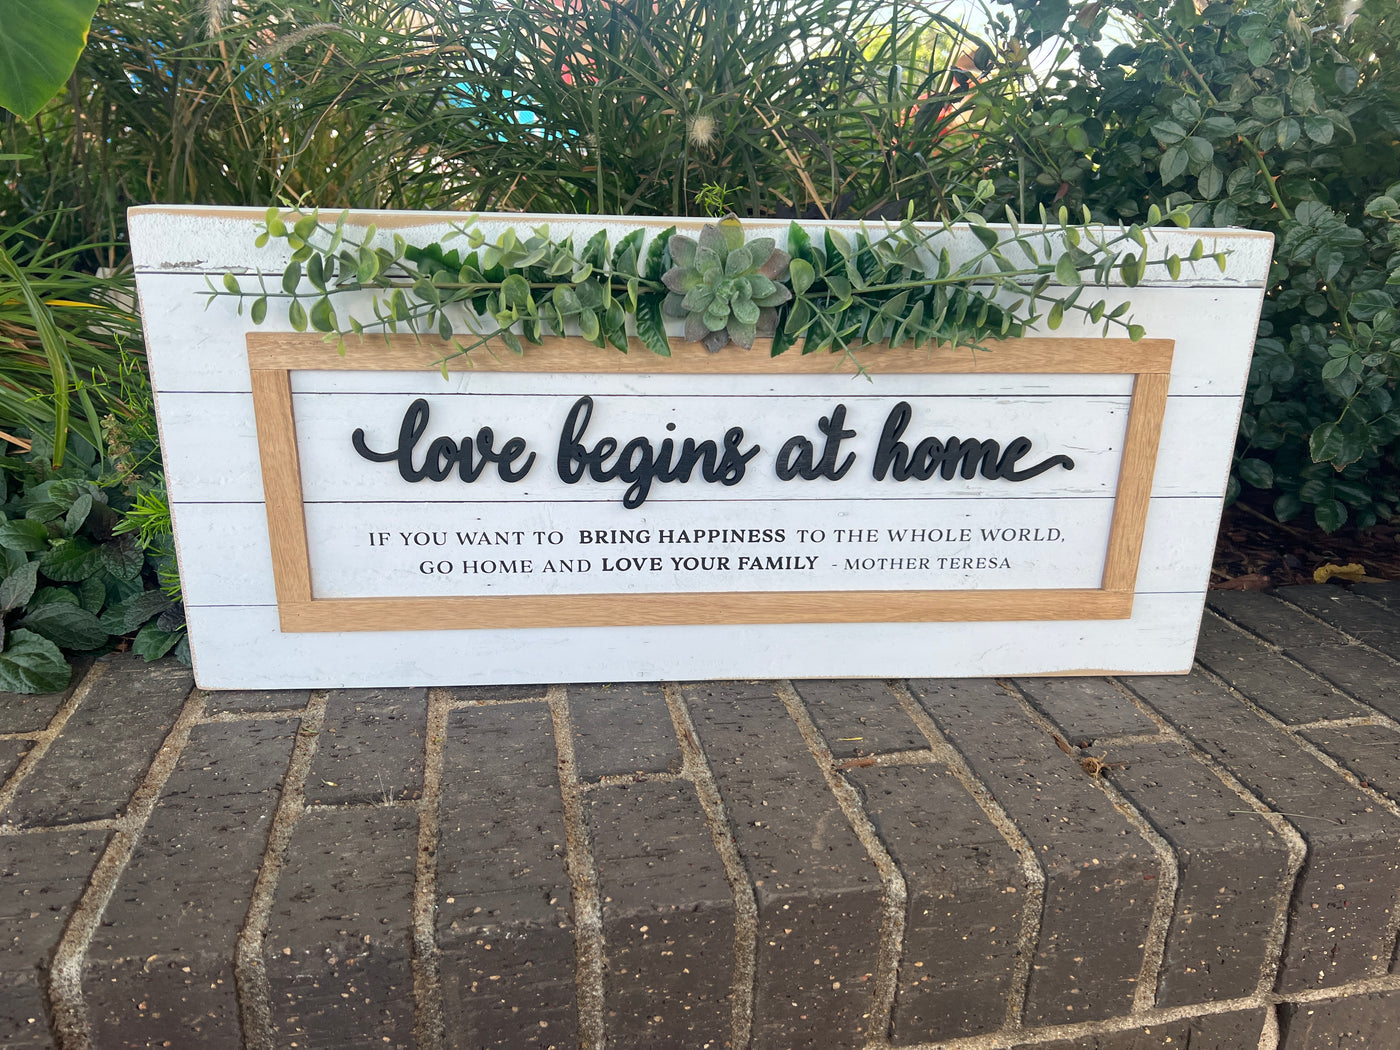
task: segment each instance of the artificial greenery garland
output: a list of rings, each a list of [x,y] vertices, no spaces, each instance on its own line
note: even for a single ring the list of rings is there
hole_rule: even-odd
[[[603,230],[577,250],[571,238],[552,240],[547,225],[535,227],[523,238],[510,228],[491,244],[471,220],[454,226],[442,242],[416,246],[394,233],[391,247],[375,246],[377,230],[370,225],[357,240],[347,227],[348,211],[328,225],[315,213],[268,211],[257,245],[285,239],[294,252],[275,289],[259,271],[256,291],[245,290],[238,275],[224,274],[222,288],[209,283],[210,298],[229,295],[249,301],[253,323],[263,324],[271,300],[283,300],[293,329],[319,331],[345,351],[347,335],[435,334],[448,345],[442,362],[498,340],[516,354],[550,334],[576,333],[595,345],[628,352],[630,333],[660,357],[671,355],[665,317],[683,318],[685,338],[716,352],[731,343],[747,349],[766,336],[774,357],[801,343],[801,353],[828,351],[847,355],[871,345],[981,347],[990,339],[1018,337],[1043,318],[1052,331],[1071,310],[1138,340],[1145,332],[1128,317],[1129,303],[1080,302],[1086,286],[1107,286],[1115,272],[1129,288],[1138,284],[1151,264],[1178,278],[1183,258],[1171,253],[1149,261],[1150,228],[1164,217],[1153,207],[1146,224],[1114,229],[1093,225],[1086,209],[1082,224],[1071,224],[1063,207],[1056,222],[1024,229],[1008,211],[1009,234],[990,227],[979,214],[980,198],[958,210],[982,249],[955,267],[944,244],[955,220],[930,229],[907,221],[872,234],[864,228],[853,238],[828,227],[817,244],[797,222],[790,225],[786,252],[769,237],[747,239],[740,220],[730,215],[691,240],[671,227],[647,240],[639,228],[612,245]],[[373,320],[339,316],[333,300],[337,295],[370,290]],[[1199,239],[1185,258],[1194,263],[1207,254]],[[465,239],[468,255],[443,245],[457,237]],[[1189,223],[1184,208],[1165,217],[1184,227]],[[1224,252],[1211,256],[1224,270]]]

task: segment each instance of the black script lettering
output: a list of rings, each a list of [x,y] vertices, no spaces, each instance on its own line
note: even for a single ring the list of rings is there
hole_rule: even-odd
[[[460,479],[468,483],[477,480],[487,463],[495,462],[500,479],[508,483],[518,482],[528,474],[537,456],[532,451],[520,467],[513,465],[527,449],[526,442],[518,436],[507,440],[498,451],[493,448],[494,434],[490,427],[482,426],[474,440],[464,435],[460,444],[449,437],[438,437],[429,444],[421,467],[415,467],[413,461],[414,449],[428,427],[431,411],[425,398],[414,400],[405,412],[401,423],[397,448],[390,452],[377,452],[367,446],[363,427],[352,432],[352,446],[361,457],[372,462],[397,462],[399,474],[406,481],[414,483],[427,479],[436,482],[445,480],[456,463]],[[473,449],[479,461],[473,464]]]
[[[648,438],[639,436],[628,440],[613,464],[607,462],[618,452],[619,440],[605,435],[590,449],[584,439],[593,412],[593,399],[585,395],[576,401],[567,415],[557,448],[556,467],[559,478],[567,484],[577,484],[586,475],[595,481],[603,482],[615,479],[630,483],[622,500],[624,508],[635,509],[645,504],[654,482],[688,482],[698,465],[704,481],[730,486],[737,484],[744,476],[746,465],[761,449],[756,445],[746,450],[741,448],[745,433],[741,427],[730,427],[723,437],[723,450],[712,439],[697,443],[689,437],[683,441],[678,454],[673,440],[665,437],[655,449]]]
[[[822,417],[817,425],[826,439],[820,460],[813,463],[814,445],[805,436],[797,435],[788,439],[781,448],[775,462],[775,471],[778,478],[786,482],[797,476],[809,481],[819,478],[838,480],[844,476],[855,462],[855,453],[848,453],[838,469],[836,465],[843,439],[856,436],[854,430],[844,428],[846,409],[845,404],[838,404],[829,417]]]
[[[901,439],[911,420],[912,409],[908,402],[901,401],[889,412],[880,436],[872,470],[874,480],[884,480],[888,474],[896,481],[931,479],[936,472],[945,480],[951,480],[960,472],[962,479],[971,479],[979,472],[989,480],[1025,481],[1057,466],[1072,471],[1075,462],[1067,455],[1055,455],[1025,470],[1016,470],[1016,464],[1032,447],[1030,440],[1023,436],[1012,439],[1003,454],[999,442],[989,439],[962,439],[951,437],[945,442],[930,436],[919,442],[912,451]]]

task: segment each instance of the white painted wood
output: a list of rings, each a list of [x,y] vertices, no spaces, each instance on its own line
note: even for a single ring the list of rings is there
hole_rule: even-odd
[[[1090,672],[1175,674],[1189,670],[1203,604],[1204,593],[1139,594],[1133,619],[1120,621],[913,625],[799,625],[723,627],[571,628],[522,631],[358,632],[348,636],[329,634],[289,635],[278,631],[275,606],[193,607],[189,611],[196,676],[203,688],[325,688],[461,684],[465,682],[533,683],[810,677],[919,677],[1001,675]]]
[[[263,497],[260,469],[251,411],[251,395],[234,393],[198,394],[171,392],[159,395],[164,427],[188,436],[179,441],[165,440],[164,454],[168,485],[178,502],[261,501]],[[1163,453],[1159,456],[1152,492],[1157,497],[1223,496],[1232,452],[1239,405],[1238,399],[1187,396],[1169,397],[1163,427]],[[832,397],[839,401],[848,397],[849,380],[836,380]],[[482,372],[471,377],[477,386],[488,377]],[[599,385],[584,383],[579,389],[600,389]],[[1082,475],[1077,468],[1071,483],[1078,484]],[[403,382],[400,375],[390,374],[392,381]],[[870,388],[864,383],[855,389],[859,392]],[[346,373],[354,375],[380,375],[384,373]],[[796,377],[815,380],[823,377]]]
[[[205,273],[227,269],[280,273],[292,257],[285,241],[274,241],[263,249],[254,248],[250,232],[264,219],[264,208],[170,207],[156,205],[130,209],[129,223],[138,272]],[[697,236],[707,219],[606,216],[570,216],[529,214],[483,215],[413,212],[352,211],[347,228],[357,237],[372,223],[379,232],[373,244],[390,248],[395,232],[409,240],[438,241],[474,218],[476,226],[492,242],[509,228],[522,233],[545,224],[555,240],[571,235],[579,248],[598,230],[609,229],[612,242],[639,227],[649,230],[646,240],[672,225],[686,235]],[[1261,287],[1271,253],[1272,236],[1244,230],[1200,230],[1159,229],[1150,231],[1149,258],[1175,253],[1185,259],[1199,238],[1207,253],[1228,252],[1224,274],[1210,258],[1198,263],[1183,262],[1181,281],[1173,283],[1162,267],[1150,267],[1141,286],[1181,284]],[[939,248],[946,242],[954,267],[982,254],[981,244],[966,227],[944,232],[935,224],[918,224],[921,230],[940,235]],[[802,221],[802,225],[819,245],[821,230],[829,228],[852,237],[863,229],[875,240],[886,227],[880,223]],[[772,236],[780,247],[786,246],[790,220],[746,219],[743,226],[754,236]],[[1042,258],[1055,258],[1061,249],[1060,233],[1053,229],[1036,237],[1035,247]],[[338,213],[327,210],[321,217],[333,223]],[[1010,231],[1005,225],[992,226],[1004,234]],[[1139,250],[1125,242],[1125,250]]]
[[[1150,336],[1175,339],[1175,359],[1131,620],[1084,622],[615,628],[304,634],[278,632],[244,336],[255,328],[227,297],[205,306],[206,277],[260,267],[279,276],[286,259],[251,244],[259,212],[153,208],[133,211],[133,240],[198,678],[206,688],[539,682],[809,675],[874,676],[1183,671],[1190,665],[1268,261],[1268,236],[1204,230],[1208,248],[1232,251],[1225,275],[1208,262],[1175,285],[1156,273],[1140,288],[1103,291],[1111,306],[1126,297]],[[841,400],[853,419],[901,397],[940,414],[934,435],[1006,438],[999,424],[989,430],[966,396],[987,382],[973,376],[874,377],[873,383],[834,376],[746,377],[739,399],[730,377],[527,376],[485,372],[436,375],[309,372],[292,377],[310,496],[400,498],[395,470],[346,453],[346,435],[376,403],[390,404],[370,444],[388,449],[405,404],[416,393],[438,402],[478,404],[514,396],[524,408],[517,418],[544,462],[552,458],[550,406],[587,392],[598,400],[628,398],[642,407],[626,437],[677,421],[676,436],[713,437],[720,421],[752,427],[767,457],[788,433],[769,438],[774,419],[798,418],[813,439],[815,418]],[[1005,543],[1023,586],[1094,586],[1102,567],[1111,493],[1129,378],[1090,376],[1014,376],[998,385],[997,405],[1047,453],[1056,434],[1074,449],[1079,500],[1040,501],[1034,482],[1012,486],[1026,497],[996,501],[892,499],[870,480],[848,501],[736,502],[831,483],[793,481],[712,493],[662,486],[636,511],[620,507],[618,482],[597,486],[569,528],[679,527],[675,520],[724,525],[726,515],[766,516],[759,528],[915,527],[930,513],[979,526],[1035,509],[1034,527],[1074,530],[1081,544]],[[480,591],[461,590],[461,572],[431,577],[390,547],[369,553],[365,520],[330,502],[307,505],[311,532],[355,555],[335,569],[319,539],[312,547],[317,594],[504,593],[497,574]],[[424,531],[546,526],[538,504],[437,503],[381,504],[385,532],[394,533],[410,513]],[[601,569],[541,593],[636,593],[659,587],[649,567],[604,580]],[[868,551],[821,551],[823,577],[782,589],[830,587],[830,576],[857,575],[865,588],[882,570],[844,569],[845,557],[905,557],[885,539]],[[441,236],[452,216],[378,212],[355,217],[420,241]],[[889,569],[888,587],[1000,587],[992,572],[961,569],[932,581]],[[660,231],[670,220],[550,218],[556,236],[571,227],[580,240],[606,224],[617,237],[640,224]],[[669,557],[656,540],[590,552],[572,537],[573,557]],[[705,591],[721,570],[675,570],[662,566],[665,587]],[[382,472],[336,491],[316,478],[347,463]],[[483,220],[489,236],[543,217],[499,216]],[[1184,254],[1197,235],[1163,231],[1161,244]],[[1054,335],[1096,335],[1098,330],[1071,317]],[[955,259],[977,249],[969,233],[952,236]],[[368,298],[338,308],[370,316]],[[289,330],[274,308],[265,331]],[[518,495],[545,491],[533,474]],[[742,543],[716,556],[744,557]],[[807,556],[785,541],[783,556]],[[956,482],[944,494],[967,495]],[[349,352],[373,353],[371,341]],[[767,232],[784,238],[786,222]],[[469,494],[492,491],[478,481]]]
[[[932,506],[923,501],[880,502],[853,500],[802,502],[763,500],[648,504],[634,513],[610,503],[560,506],[537,502],[504,505],[380,504],[350,509],[342,504],[310,504],[306,509],[314,598],[476,595],[686,593],[848,590],[972,590],[1100,586],[1113,509],[1112,498],[1063,500],[951,500]]]
[[[645,439],[656,452],[669,439],[678,452],[687,438],[721,447],[730,428],[742,428],[741,449],[754,452],[738,485],[707,484],[702,478],[652,484],[651,501],[740,501],[763,499],[954,497],[992,496],[1022,499],[1048,495],[1106,495],[1116,488],[1128,411],[1128,397],[1027,398],[1004,392],[1015,385],[998,377],[986,396],[826,395],[708,396],[600,393],[593,397],[581,443],[589,451],[609,437],[622,449],[634,439]],[[497,450],[516,437],[526,442],[526,451],[515,465],[523,469],[530,455],[535,457],[525,478],[509,484],[490,466],[468,484],[455,471],[444,481],[405,482],[395,463],[370,463],[355,452],[350,435],[362,428],[368,449],[386,454],[395,450],[406,411],[418,400],[412,395],[293,394],[305,499],[311,502],[365,500],[459,501],[620,500],[629,486],[624,480],[563,482],[556,463],[568,418],[583,399],[579,393],[499,396],[479,391],[469,394],[421,396],[430,414],[412,462],[423,464],[433,439],[474,440],[481,426],[490,427]],[[911,419],[900,440],[911,453],[924,438],[995,440],[1003,450],[1021,435],[1033,443],[1019,465],[1022,471],[1054,455],[1069,455],[1074,468],[1055,467],[1028,481],[990,483],[986,477],[898,481],[874,478],[879,442],[888,418],[901,403],[911,406]],[[845,406],[844,429],[855,433],[839,444],[840,461],[855,457],[840,482],[778,479],[777,469],[783,446],[792,439],[806,439],[819,458],[826,443],[817,423]],[[735,377],[731,388],[745,392],[747,384]]]
[[[261,329],[237,313],[232,297],[218,297],[206,309],[207,285],[201,274],[138,273],[137,280],[148,345],[169,348],[152,355],[152,375],[157,391],[250,391],[245,335],[251,331],[291,332],[284,315],[272,307]],[[1171,394],[1215,394],[1238,398],[1247,376],[1247,361],[1221,348],[1252,345],[1263,289],[1175,287],[1164,293],[1152,288],[1106,290],[1103,296],[1111,308],[1126,299],[1151,336],[1176,340]],[[1065,336],[1100,335],[1100,329],[1070,316],[1057,331],[1038,334]],[[1046,393],[1082,390],[1080,377],[1048,376],[1042,379]],[[350,297],[336,308],[344,316],[373,317],[366,297]],[[362,344],[351,338],[346,354],[372,354],[377,344],[368,336]],[[425,369],[433,370],[437,356],[424,347]],[[877,366],[872,380],[877,385],[884,379]],[[724,354],[744,353],[731,346]]]
[[[176,524],[181,537],[197,537],[199,542],[181,544],[180,556],[187,606],[275,605],[265,510],[261,503],[237,504],[191,503],[176,507]],[[1201,560],[1200,551],[1213,546],[1218,526],[1219,498],[1154,499],[1143,546],[1137,585],[1139,593],[1179,591],[1183,588],[1204,590],[1210,562]]]

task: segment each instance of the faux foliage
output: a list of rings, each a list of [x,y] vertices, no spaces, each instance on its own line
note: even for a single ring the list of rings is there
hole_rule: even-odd
[[[785,252],[769,237],[748,238],[736,217],[706,225],[696,241],[668,229],[647,241],[640,227],[612,245],[601,230],[579,249],[570,236],[557,242],[543,224],[522,232],[511,227],[491,243],[472,222],[456,227],[446,240],[465,239],[467,255],[440,242],[413,246],[396,233],[385,247],[373,226],[361,232],[348,226],[348,212],[328,223],[318,213],[286,213],[269,208],[257,244],[284,239],[293,253],[281,276],[224,274],[220,285],[209,284],[208,297],[234,296],[256,324],[265,323],[270,303],[281,302],[293,330],[321,332],[347,353],[347,336],[435,335],[447,344],[444,360],[499,341],[516,354],[550,334],[577,334],[595,345],[627,352],[631,333],[659,356],[671,355],[663,317],[684,318],[685,337],[715,352],[731,342],[748,350],[762,333],[774,357],[799,344],[801,352],[831,351],[851,355],[869,345],[979,347],[990,339],[1019,336],[1042,319],[1055,330],[1069,311],[1137,340],[1145,333],[1126,316],[1130,306],[1083,294],[1116,278],[1131,288],[1153,265],[1177,277],[1184,260],[1166,252],[1150,260],[1150,230],[1141,226],[1113,229],[1093,225],[1087,210],[1074,225],[1063,208],[1057,225],[991,227],[981,218],[976,199],[957,205],[981,249],[955,264],[948,250],[952,224],[922,226],[909,221],[851,237],[828,227],[816,242],[799,223],[790,224]],[[337,298],[370,291],[371,318],[338,310]],[[1206,254],[1197,240],[1186,261],[1197,262]],[[1185,225],[1185,211],[1170,216]],[[1211,256],[1223,271],[1225,256]],[[1149,222],[1162,219],[1154,207]]]

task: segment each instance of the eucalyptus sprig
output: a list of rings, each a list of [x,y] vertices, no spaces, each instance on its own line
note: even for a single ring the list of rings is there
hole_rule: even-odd
[[[686,337],[714,352],[732,342],[748,349],[758,336],[769,336],[774,357],[801,343],[801,353],[827,351],[849,356],[869,345],[981,347],[990,339],[1019,337],[1042,319],[1052,331],[1073,311],[1137,341],[1146,333],[1129,318],[1127,301],[1114,306],[1083,293],[1092,286],[1107,286],[1116,274],[1129,288],[1140,283],[1150,265],[1178,278],[1184,259],[1171,253],[1150,259],[1151,226],[1165,217],[1154,207],[1146,225],[1112,228],[1094,224],[1086,208],[1077,224],[1062,207],[1054,222],[1042,210],[1040,226],[1024,228],[1008,210],[1009,232],[993,228],[978,214],[991,185],[983,183],[972,203],[958,203],[959,218],[931,228],[905,222],[849,236],[827,227],[818,243],[797,223],[790,225],[786,252],[767,237],[749,238],[733,215],[705,228],[695,241],[669,228],[647,239],[640,228],[611,245],[606,231],[598,231],[579,250],[570,236],[556,242],[543,224],[523,235],[510,228],[490,242],[470,218],[433,244],[411,245],[397,232],[384,247],[372,225],[357,235],[344,212],[331,224],[319,215],[268,211],[256,244],[285,239],[293,254],[279,280],[257,272],[255,290],[243,287],[248,278],[226,273],[220,287],[209,282],[209,297],[238,296],[240,314],[247,300],[254,324],[264,323],[271,301],[283,300],[293,329],[320,331],[344,353],[347,335],[435,335],[448,344],[445,361],[498,341],[517,354],[550,335],[576,334],[595,345],[627,352],[631,333],[660,357],[671,355],[664,317],[684,318]],[[956,220],[965,222],[981,248],[955,264],[949,250]],[[372,319],[337,312],[336,297],[369,291]],[[1198,262],[1207,254],[1197,239],[1185,261]],[[1182,209],[1165,216],[1185,228],[1188,214]],[[446,244],[463,238],[467,254]],[[1224,253],[1211,255],[1224,270]]]

